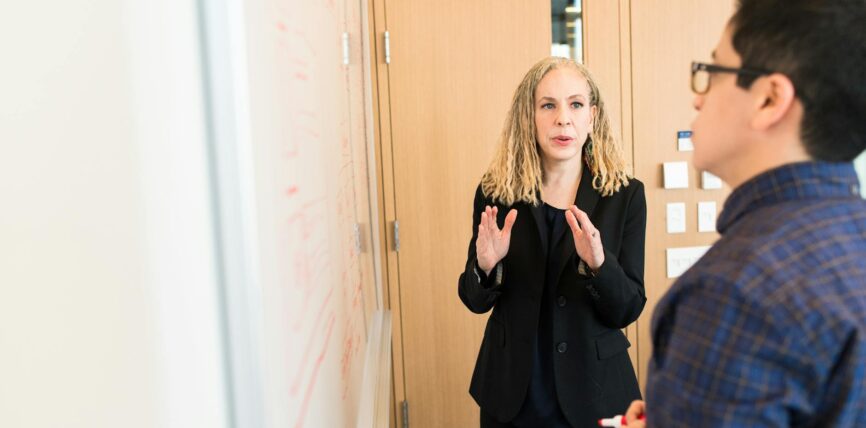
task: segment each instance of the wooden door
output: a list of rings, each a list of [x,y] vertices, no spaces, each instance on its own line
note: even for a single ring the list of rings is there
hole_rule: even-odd
[[[390,303],[394,316],[394,339],[395,399],[398,404],[407,400],[411,427],[453,427],[478,426],[478,408],[467,391],[482,336],[486,316],[475,315],[463,306],[457,295],[457,279],[463,269],[471,230],[472,198],[480,178],[491,159],[514,91],[524,73],[550,50],[550,3],[545,1],[457,0],[426,1],[416,0],[384,0],[384,10],[376,10],[378,88],[386,222],[399,221],[399,253],[392,246],[387,253]],[[383,40],[386,29],[390,39],[390,64],[384,64]],[[397,426],[403,426],[402,413],[397,411]],[[393,229],[388,229],[389,241],[393,246]]]
[[[652,314],[656,304],[674,280],[666,278],[665,248],[708,245],[719,237],[714,233],[697,233],[697,201],[716,201],[720,210],[728,189],[708,191],[700,189],[699,173],[692,169],[690,173],[690,188],[686,190],[664,190],[661,180],[661,163],[669,161],[691,161],[691,152],[678,152],[676,145],[676,130],[688,130],[694,112],[691,106],[692,96],[689,89],[689,63],[693,60],[709,60],[709,55],[732,11],[733,3],[714,0],[680,0],[671,2],[658,0],[583,0],[586,64],[593,73],[605,98],[605,102],[612,119],[615,134],[622,142],[635,176],[645,183],[648,206],[645,283],[648,301],[639,321],[625,329],[632,345],[629,351],[642,388],[645,384],[648,362],[652,351],[649,333]],[[668,235],[665,228],[665,209],[668,202],[685,202],[687,206],[687,233]]]
[[[606,109],[612,124],[612,130],[616,139],[622,144],[630,172],[634,173],[634,150],[631,129],[631,90],[630,69],[631,65],[630,46],[630,20],[629,10],[630,0],[582,0],[584,31],[584,63],[592,73],[603,97]],[[639,375],[641,369],[638,363],[638,352],[641,344],[637,341],[636,322],[623,329],[632,345],[628,351],[636,372]],[[645,310],[641,317],[647,316]]]
[[[702,201],[716,201],[719,211],[728,192],[727,188],[720,190],[701,190],[700,172],[693,169],[691,152],[677,151],[677,130],[688,130],[695,113],[692,107],[693,96],[690,90],[690,61],[695,60],[708,62],[712,51],[732,11],[733,2],[713,0],[631,0],[631,33],[632,125],[636,176],[645,183],[647,203],[647,236],[645,281],[648,301],[643,313],[637,323],[639,374],[640,385],[645,386],[647,372],[646,368],[651,354],[650,319],[656,304],[675,279],[666,278],[666,248],[711,245],[719,236],[715,233],[698,233],[697,228],[697,202]],[[689,161],[689,189],[664,190],[662,180],[662,163],[671,161]],[[666,203],[685,202],[687,233],[667,234],[665,225]]]

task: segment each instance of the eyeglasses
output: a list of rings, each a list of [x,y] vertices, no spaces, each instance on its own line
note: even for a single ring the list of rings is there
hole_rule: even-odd
[[[710,77],[712,73],[732,73],[741,76],[745,76],[749,78],[746,82],[737,82],[742,86],[748,87],[756,78],[765,75],[772,74],[768,71],[743,68],[733,68],[710,64],[696,62],[692,62],[691,67],[691,88],[694,93],[699,94],[706,94],[710,87]]]

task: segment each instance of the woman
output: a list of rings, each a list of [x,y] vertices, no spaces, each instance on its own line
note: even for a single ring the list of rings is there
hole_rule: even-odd
[[[465,270],[459,280],[459,295],[464,304],[475,313],[491,312],[471,382],[470,392],[481,408],[481,427],[594,427],[599,419],[619,413],[641,395],[627,349],[631,345],[620,330],[637,319],[646,301],[643,282],[646,205],[642,182],[628,176],[621,149],[614,140],[599,90],[586,68],[565,58],[547,58],[532,66],[517,89],[503,131],[498,152],[477,189],[474,202],[473,229]]]

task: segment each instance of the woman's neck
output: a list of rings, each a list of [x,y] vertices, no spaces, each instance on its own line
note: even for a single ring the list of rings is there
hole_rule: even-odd
[[[575,199],[581,176],[583,167],[582,161],[578,156],[574,159],[563,162],[547,162],[543,165],[544,169],[544,179],[542,185],[542,195],[544,202],[554,207],[564,209],[573,204]]]

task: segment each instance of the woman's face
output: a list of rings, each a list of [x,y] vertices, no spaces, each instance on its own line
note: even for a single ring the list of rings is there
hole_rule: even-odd
[[[583,146],[591,130],[596,110],[596,106],[590,106],[590,89],[586,79],[576,70],[565,67],[549,71],[538,84],[534,96],[535,123],[537,132],[536,138],[541,152],[543,163],[547,165],[579,159]]]

